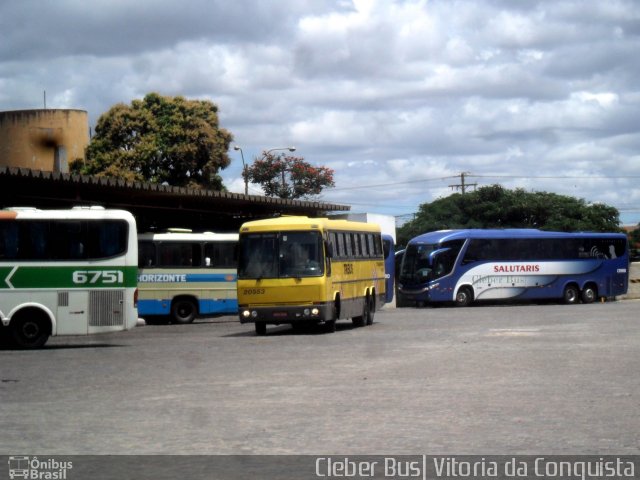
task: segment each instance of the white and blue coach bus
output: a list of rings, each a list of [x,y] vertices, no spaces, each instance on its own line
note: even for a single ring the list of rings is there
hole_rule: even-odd
[[[238,309],[236,289],[237,277],[238,233],[192,233],[188,230],[172,229],[166,233],[146,233],[138,235],[138,285],[139,289],[138,312],[141,317],[160,316],[170,316],[175,323],[191,323],[198,316],[230,314],[236,314]]]
[[[400,291],[406,299],[420,304],[431,302],[453,302],[459,306],[465,306],[477,300],[505,300],[562,299],[566,303],[590,303],[599,298],[610,298],[627,293],[629,274],[628,242],[625,235],[616,233],[571,233],[542,231],[533,229],[515,229],[493,230],[470,229],[431,232],[415,237],[408,243],[400,269],[398,282]]]

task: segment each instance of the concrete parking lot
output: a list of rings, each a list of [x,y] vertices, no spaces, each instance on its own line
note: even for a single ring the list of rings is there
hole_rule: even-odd
[[[628,300],[594,305],[494,305],[465,308],[390,309],[377,312],[374,325],[358,329],[344,322],[333,335],[318,331],[294,332],[286,326],[270,328],[266,337],[255,337],[252,325],[240,325],[233,316],[202,320],[190,325],[148,325],[131,331],[99,336],[52,338],[44,349],[35,351],[0,350],[0,453],[5,454],[379,454],[636,454],[640,446],[640,301]]]

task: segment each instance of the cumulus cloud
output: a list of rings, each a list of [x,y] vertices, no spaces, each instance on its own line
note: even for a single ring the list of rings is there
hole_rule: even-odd
[[[307,161],[336,169],[336,188],[323,193],[322,200],[353,205],[353,210],[400,215],[416,212],[419,205],[450,193],[464,171],[469,182],[549,191],[607,203],[620,209],[627,224],[640,222],[640,132],[640,63],[636,59],[640,44],[640,5],[633,0],[589,1],[425,0],[321,0],[261,2],[255,0],[131,1],[117,0],[39,2],[39,0],[0,3],[0,110],[41,108],[45,89],[49,108],[85,108],[92,123],[117,102],[129,103],[149,92],[209,99],[219,105],[221,125],[232,132],[248,163],[266,149],[293,145]],[[230,190],[243,191],[240,154],[232,149],[233,164],[221,174]]]

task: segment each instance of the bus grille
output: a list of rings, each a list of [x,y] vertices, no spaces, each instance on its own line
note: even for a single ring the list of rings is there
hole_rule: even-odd
[[[58,306],[61,307],[68,307],[69,305],[69,292],[64,291],[66,292],[58,292]]]
[[[121,290],[111,291],[96,290],[89,293],[89,325],[98,327],[117,326],[124,326],[124,291]]]

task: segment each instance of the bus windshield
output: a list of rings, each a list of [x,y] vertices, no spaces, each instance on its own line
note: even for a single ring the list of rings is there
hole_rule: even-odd
[[[314,231],[296,232],[280,232],[247,234],[240,236],[240,253],[238,273],[238,278],[282,278],[291,277],[298,278],[305,277],[322,276],[324,272],[322,238],[319,232]]]
[[[408,246],[405,252],[401,267],[400,277],[400,281],[416,283],[433,280],[449,274],[452,270],[463,243],[463,241],[454,241],[441,244],[425,244],[415,243]]]
[[[431,260],[431,255],[439,246],[431,244],[411,244],[406,248],[403,258],[399,278],[401,282],[417,282],[426,281],[430,276],[432,265]]]

